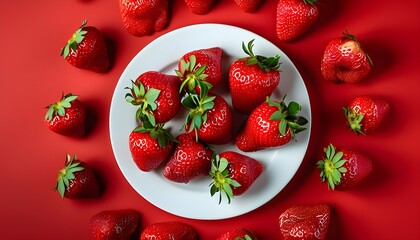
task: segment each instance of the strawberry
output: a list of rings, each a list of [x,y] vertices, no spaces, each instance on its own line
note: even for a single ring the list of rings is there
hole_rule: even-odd
[[[83,103],[77,99],[79,97],[70,93],[66,95],[62,95],[61,99],[57,102],[49,105],[46,107],[48,110],[45,116],[44,120],[49,129],[57,133],[65,136],[76,137],[80,137],[84,136],[85,132],[86,124],[86,109]]]
[[[100,189],[98,181],[95,175],[92,167],[85,162],[78,160],[76,155],[73,156],[73,158],[68,154],[67,154],[64,168],[61,169],[58,174],[56,187],[54,187],[54,191],[58,191],[62,198],[76,199],[93,198],[98,197],[100,193]]]
[[[331,143],[325,150],[324,148],[325,158],[317,162],[317,167],[320,172],[320,176],[323,182],[327,181],[329,189],[346,190],[352,188],[360,183],[368,176],[369,176],[372,170],[372,164],[370,159],[364,155],[346,147],[339,147],[335,148]]]
[[[330,207],[326,204],[314,204],[312,205],[299,205],[293,206],[287,209],[280,215],[279,220],[280,229],[284,239],[295,239],[316,240],[320,240],[325,239],[326,234],[328,229],[330,218]]]
[[[224,233],[215,239],[218,240],[257,240],[256,236],[250,231],[246,229],[242,228],[237,228],[233,229]]]
[[[295,102],[290,102],[288,105],[284,102],[286,95],[281,102],[273,101],[269,98],[259,106],[251,113],[242,129],[241,129],[236,138],[236,144],[239,149],[245,152],[250,152],[272,147],[280,147],[290,142],[294,138],[296,134],[307,129],[302,126],[308,122],[306,118],[295,115],[301,110],[301,106]]]
[[[390,106],[388,102],[382,99],[370,97],[371,96],[359,96],[354,98],[347,107],[343,108],[344,115],[346,116],[348,125],[351,130],[358,134],[370,134],[376,131],[385,118],[388,114]]]
[[[124,209],[120,210],[109,210],[100,212],[90,218],[89,223],[89,239],[94,240],[129,240],[135,233],[139,226],[140,219],[139,215],[136,211],[128,209]]]
[[[299,37],[305,33],[314,23],[317,19],[319,14],[318,8],[316,4],[317,0],[279,0],[277,7],[277,11],[276,32],[279,39],[283,41],[290,41],[295,39]]]
[[[190,12],[195,14],[202,15],[207,14],[212,8],[215,2],[215,0],[184,0],[186,5]]]
[[[103,34],[96,28],[92,26],[86,26],[87,22],[85,19],[82,24],[68,41],[66,45],[61,49],[61,55],[72,65],[78,68],[83,69],[90,70],[96,72],[103,72],[107,71],[110,65],[109,57],[108,52]]]
[[[226,196],[230,204],[232,197],[241,195],[248,190],[262,172],[263,166],[260,162],[250,157],[231,151],[227,151],[219,154],[219,158],[213,158],[210,174],[213,180],[210,191],[212,197],[215,193],[219,192],[219,204],[221,203],[222,197],[222,191]]]
[[[373,62],[369,56],[361,47],[360,43],[355,36],[350,34],[346,31],[343,36],[332,39],[326,46],[321,62],[321,72],[325,80],[338,83],[358,83],[369,74],[373,66]]]
[[[133,105],[139,107],[136,113],[136,119],[144,119],[145,116],[154,126],[157,123],[165,123],[172,119],[178,112],[181,106],[181,97],[179,93],[180,83],[178,77],[161,73],[154,71],[150,71],[143,73],[132,83],[132,88],[125,88],[131,91],[126,96],[126,100]]]
[[[237,5],[245,12],[256,12],[259,7],[262,1],[263,0],[234,0]]]
[[[177,137],[178,143],[173,153],[170,157],[163,170],[164,177],[171,181],[181,183],[187,183],[190,181],[199,177],[207,175],[209,173],[211,165],[211,159],[213,154],[212,150],[201,143],[196,141],[193,135],[184,133]]]
[[[184,223],[179,222],[175,221],[170,221],[166,222],[160,222],[152,224],[146,227],[141,234],[140,240],[148,240],[152,239],[157,240],[194,240],[198,239],[198,235],[194,228]]]
[[[251,40],[246,47],[242,41],[242,48],[248,57],[235,60],[231,65],[229,71],[229,86],[234,109],[242,113],[247,114],[251,113],[253,109],[263,102],[267,96],[271,96],[271,95],[278,85],[280,81],[279,66],[279,60],[280,56],[276,55],[276,56],[267,58],[259,55],[254,55],[253,50],[253,44],[254,40]]]
[[[169,13],[168,0],[144,0],[140,1],[136,0],[119,0],[119,6],[123,24],[126,30],[131,34],[138,37],[143,36],[150,35],[157,31],[163,30],[166,26],[169,18]]]

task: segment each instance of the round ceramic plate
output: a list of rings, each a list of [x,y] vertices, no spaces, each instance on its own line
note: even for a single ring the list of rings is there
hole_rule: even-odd
[[[311,114],[309,97],[303,80],[296,68],[286,54],[273,44],[255,33],[237,27],[220,24],[199,24],[181,28],[168,33],[154,40],[137,54],[128,65],[118,81],[111,103],[110,114],[110,138],[116,160],[124,176],[134,189],[144,198],[157,207],[172,214],[193,219],[223,219],[241,215],[256,209],[266,203],[280,192],[292,178],[301,164],[308,146],[310,135]],[[218,195],[210,196],[209,185],[212,181],[209,176],[194,180],[186,184],[170,182],[162,174],[162,167],[150,172],[143,172],[139,170],[132,159],[128,143],[129,134],[138,125],[134,119],[136,108],[125,101],[126,87],[131,87],[131,80],[135,80],[139,75],[147,71],[155,71],[174,75],[178,60],[186,53],[190,51],[204,48],[219,47],[223,49],[223,82],[215,87],[215,91],[224,97],[228,103],[231,103],[228,89],[227,76],[229,66],[235,59],[245,57],[241,46],[243,42],[247,43],[254,38],[254,53],[259,55],[268,56],[280,55],[281,81],[271,98],[279,101],[287,93],[286,102],[295,101],[302,105],[301,115],[308,119],[307,130],[298,134],[296,140],[282,147],[250,153],[241,152],[233,143],[221,146],[214,146],[217,152],[232,150],[249,156],[260,161],[264,168],[263,172],[247,192],[240,196],[234,198],[230,204],[225,201],[218,205]],[[166,124],[174,136],[179,135],[185,112],[180,112],[177,117]],[[239,114],[235,114],[235,128],[239,127],[245,119]]]

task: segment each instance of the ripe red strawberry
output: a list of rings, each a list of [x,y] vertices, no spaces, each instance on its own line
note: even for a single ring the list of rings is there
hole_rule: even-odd
[[[242,228],[235,228],[223,234],[216,238],[216,240],[257,240],[257,237],[250,231],[246,229]]]
[[[164,177],[171,181],[182,183],[187,183],[192,180],[202,176],[208,175],[211,165],[211,159],[213,154],[212,150],[201,143],[196,141],[193,135],[184,133],[177,137],[178,143],[171,157],[170,157],[163,170]]]
[[[299,37],[305,33],[314,23],[317,19],[319,14],[318,8],[316,4],[317,0],[280,0],[277,7],[277,11],[276,32],[279,39],[283,41],[290,41],[295,39]]]
[[[135,0],[119,0],[119,6],[123,24],[126,30],[131,34],[138,37],[143,36],[150,35],[157,31],[163,30],[166,26],[169,18],[169,13],[168,0],[145,0],[141,1]]]
[[[316,240],[320,240],[325,239],[326,234],[328,229],[330,218],[330,207],[326,204],[315,204],[313,205],[299,205],[291,207],[287,209],[280,215],[279,220],[280,229],[284,239],[295,239]]]
[[[247,47],[242,42],[242,47],[245,53],[250,56],[235,60],[231,65],[229,71],[229,86],[234,109],[242,113],[247,114],[251,113],[253,109],[263,102],[267,96],[271,96],[271,95],[280,82],[279,65],[279,60],[280,56],[277,55],[273,57],[268,58],[258,55],[254,55],[253,50],[253,44],[254,40],[250,40]]]
[[[65,136],[76,137],[81,137],[85,134],[86,122],[86,109],[83,103],[76,98],[79,97],[70,93],[62,97],[58,102],[51,104],[47,106],[48,110],[44,120],[49,129],[57,133]]]
[[[171,221],[167,222],[161,222],[152,224],[145,228],[141,234],[140,240],[148,240],[152,239],[157,240],[194,240],[198,239],[198,235],[194,228],[184,223],[179,222],[175,221]]]
[[[370,159],[364,155],[346,147],[339,147],[335,148],[331,143],[325,150],[324,148],[325,158],[317,162],[317,167],[320,172],[320,176],[323,182],[327,181],[328,185],[328,188],[340,190],[346,190],[352,188],[360,183],[368,176],[369,176],[372,170],[372,164]]]
[[[241,129],[236,138],[236,144],[239,149],[245,152],[250,152],[272,147],[280,147],[290,142],[296,134],[306,129],[307,128],[301,127],[309,121],[303,117],[295,115],[301,110],[301,106],[295,102],[290,102],[287,106],[285,102],[285,96],[281,102],[271,101],[269,98],[254,110],[250,115],[245,123],[244,127]]]
[[[262,1],[263,0],[234,0],[237,5],[245,12],[256,12],[259,7]]]
[[[100,212],[90,218],[89,225],[89,239],[94,240],[129,240],[134,234],[138,228],[140,221],[139,215],[136,211],[128,209],[121,210],[109,210]]]
[[[76,199],[89,198],[94,198],[98,197],[100,193],[100,189],[99,184],[92,167],[85,162],[78,160],[75,154],[72,159],[69,154],[67,154],[64,168],[61,169],[58,174],[56,187],[54,187],[54,191],[58,191],[62,198]]]
[[[327,45],[324,51],[323,57],[321,61],[321,72],[325,80],[338,83],[355,83],[359,82],[369,74],[373,66],[372,61],[369,56],[361,47],[360,43],[355,36],[345,32],[342,37],[338,37],[331,40]]]
[[[186,5],[190,12],[201,15],[207,14],[212,8],[215,2],[215,0],[184,0]]]
[[[103,34],[96,28],[92,26],[86,26],[87,22],[85,19],[82,24],[68,41],[66,45],[61,49],[61,55],[72,65],[78,68],[83,69],[90,70],[96,72],[104,72],[108,70],[110,64],[108,52]]]
[[[139,107],[136,113],[136,119],[144,120],[144,116],[154,125],[157,123],[164,123],[172,119],[178,112],[181,106],[181,97],[179,93],[180,82],[177,76],[164,74],[154,71],[149,71],[141,74],[132,84],[132,88],[125,88],[130,90],[130,93],[126,94],[126,100],[132,104]]]
[[[353,131],[358,134],[370,134],[376,131],[385,118],[388,114],[390,106],[388,102],[382,99],[370,97],[371,96],[359,96],[354,98],[347,107],[343,108],[344,113],[347,119],[347,123],[349,127]]]
[[[227,151],[219,154],[219,160],[217,157],[213,159],[210,174],[213,180],[210,191],[212,197],[215,193],[219,192],[219,204],[221,203],[222,197],[222,191],[226,196],[230,204],[232,197],[241,195],[249,189],[253,183],[263,171],[263,165],[253,158],[231,151]]]

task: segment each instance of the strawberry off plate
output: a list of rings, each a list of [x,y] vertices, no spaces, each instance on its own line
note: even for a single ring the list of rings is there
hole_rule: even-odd
[[[178,216],[195,219],[223,219],[241,215],[256,209],[270,200],[282,190],[295,174],[303,159],[308,146],[310,134],[311,114],[309,97],[304,82],[296,68],[288,57],[272,43],[252,32],[233,26],[218,24],[199,24],[178,29],[168,33],[156,39],[139,52],[128,65],[122,74],[117,85],[112,99],[110,113],[110,134],[112,146],[116,160],[124,176],[131,185],[141,196],[154,205],[163,210]],[[222,96],[230,103],[227,79],[229,66],[234,60],[245,56],[241,48],[242,40],[246,43],[254,38],[254,53],[267,56],[280,55],[281,80],[278,88],[273,94],[272,99],[279,100],[287,93],[286,102],[295,101],[301,104],[303,108],[300,114],[308,119],[307,130],[298,134],[296,140],[280,148],[264,150],[252,153],[243,153],[232,143],[221,146],[213,146],[217,152],[232,150],[250,156],[262,162],[264,171],[245,194],[234,198],[229,205],[225,200],[218,206],[218,196],[211,197],[209,191],[210,177],[204,177],[186,184],[174,183],[169,181],[163,177],[161,168],[151,172],[143,172],[138,169],[131,157],[128,142],[128,137],[131,131],[137,126],[134,119],[136,108],[125,101],[126,87],[131,86],[131,80],[135,80],[141,73],[148,71],[158,71],[163,73],[175,75],[177,62],[181,56],[190,51],[203,48],[220,47],[223,51],[223,76],[222,83],[216,87],[214,91]],[[180,112],[175,119],[166,124],[174,136],[178,136],[186,112]],[[246,117],[235,113],[235,128],[239,128]]]

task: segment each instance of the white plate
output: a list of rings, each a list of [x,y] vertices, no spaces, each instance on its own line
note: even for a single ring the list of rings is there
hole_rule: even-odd
[[[168,33],[154,40],[137,54],[128,65],[122,74],[117,85],[112,99],[110,111],[110,134],[112,146],[116,160],[124,176],[134,189],[144,198],[157,207],[175,215],[193,219],[224,219],[244,214],[260,207],[279,193],[293,177],[302,162],[308,146],[310,134],[311,113],[309,97],[304,82],[296,68],[288,57],[278,48],[273,44],[255,33],[233,26],[218,24],[199,24],[181,28]],[[264,171],[247,192],[240,196],[234,198],[229,205],[225,200],[218,206],[218,196],[211,197],[209,191],[210,177],[204,177],[186,184],[174,183],[167,180],[162,175],[161,168],[151,172],[143,172],[138,169],[131,157],[128,144],[128,137],[130,133],[136,126],[134,119],[135,108],[125,101],[126,87],[142,73],[148,71],[156,71],[174,75],[178,59],[187,52],[203,48],[218,47],[223,48],[224,79],[225,83],[215,88],[230,103],[231,101],[227,90],[227,71],[230,63],[237,59],[245,56],[241,48],[242,40],[246,43],[254,38],[254,53],[266,56],[280,55],[281,69],[281,80],[277,91],[273,94],[272,99],[281,100],[280,91],[287,94],[287,101],[298,101],[303,107],[300,115],[305,116],[309,121],[307,130],[298,134],[296,140],[281,148],[264,150],[252,153],[244,153],[237,149],[234,143],[222,146],[214,146],[219,153],[226,150],[231,150],[239,152],[259,160],[264,165]],[[170,127],[174,136],[178,136],[183,115],[165,125]],[[236,128],[240,123],[244,119],[239,119]]]

